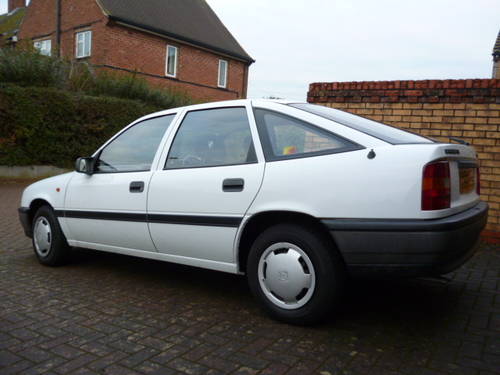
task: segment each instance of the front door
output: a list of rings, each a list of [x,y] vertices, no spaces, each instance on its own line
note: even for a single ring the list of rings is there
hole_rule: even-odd
[[[116,248],[149,251],[156,251],[149,235],[146,210],[147,194],[152,173],[151,168],[159,146],[174,116],[170,115],[149,119],[138,123],[122,132],[103,148],[97,155],[94,175],[76,173],[69,184],[66,197],[64,214],[68,231],[68,242],[74,246],[112,250]]]
[[[170,255],[178,262],[225,270],[227,265],[234,263],[233,248],[236,234],[243,217],[260,188],[264,171],[264,161],[257,158],[253,140],[258,135],[255,129],[250,126],[247,106],[190,111],[186,113],[172,142],[163,170],[155,172],[150,184],[148,204],[148,214],[150,230],[153,241],[159,252]],[[189,259],[197,260],[190,263]]]

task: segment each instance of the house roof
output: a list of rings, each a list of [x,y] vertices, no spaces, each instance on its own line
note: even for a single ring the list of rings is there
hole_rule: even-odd
[[[500,56],[500,31],[499,31],[493,50],[493,56],[498,57]]]
[[[251,63],[255,62],[251,56],[245,51],[220,20],[216,14],[204,0],[97,0],[109,18],[133,27],[139,28],[215,51]]]
[[[16,35],[18,31],[25,14],[26,8],[18,8],[11,12],[0,15],[0,38],[5,39],[9,39]]]

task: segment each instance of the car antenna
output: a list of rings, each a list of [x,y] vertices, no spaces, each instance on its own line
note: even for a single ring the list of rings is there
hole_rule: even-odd
[[[449,139],[456,142],[460,144],[469,146],[470,144],[470,143],[462,139],[455,137],[449,137]]]
[[[373,149],[368,153],[367,157],[368,157],[369,160],[370,158],[370,160],[375,158],[376,156],[376,154]]]

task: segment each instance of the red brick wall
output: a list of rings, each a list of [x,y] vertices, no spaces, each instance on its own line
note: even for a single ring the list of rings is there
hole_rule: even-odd
[[[248,68],[245,63],[190,46],[109,22],[102,12],[95,0],[62,0],[61,19],[61,55],[74,60],[75,54],[75,33],[84,30],[92,30],[92,55],[87,60],[94,65],[112,67],[119,71],[136,71],[153,84],[158,86],[175,88],[186,92],[196,99],[203,101],[211,101],[244,98],[246,94]],[[30,4],[19,34],[20,39],[51,39],[53,48],[56,49],[56,0],[32,0]],[[165,78],[166,52],[167,43],[179,47],[178,79]],[[217,88],[219,58],[228,60],[228,89]]]
[[[485,233],[490,238],[500,239],[500,79],[471,79],[465,80],[386,81],[378,82],[351,82],[311,83],[308,95],[309,102],[343,110],[428,136],[432,137],[444,142],[449,142],[448,136],[459,137],[471,143],[478,152],[481,168],[481,198],[490,204],[489,219]]]
[[[111,23],[106,26],[106,32],[101,35],[102,54],[102,64],[150,74],[157,77],[144,76],[154,84],[183,89],[197,99],[209,101],[216,100],[238,99],[246,96],[245,72],[248,68],[245,63],[228,58],[187,45],[146,33],[127,28],[123,26]],[[167,44],[178,47],[178,63],[176,79],[165,78],[166,56],[166,48]],[[226,90],[217,88],[219,58],[229,61],[228,76],[228,86]]]
[[[105,31],[105,26],[107,19],[102,12],[95,0],[61,0],[61,55],[72,60],[75,56],[75,36],[76,32],[86,29],[90,29],[93,31],[92,50],[92,57],[88,60],[92,63],[100,63],[102,56],[100,45],[100,37]],[[19,39],[51,39],[54,52],[56,48],[56,0],[32,0],[29,5],[19,33]]]
[[[10,12],[18,8],[25,7],[26,5],[26,0],[8,0],[8,12]]]

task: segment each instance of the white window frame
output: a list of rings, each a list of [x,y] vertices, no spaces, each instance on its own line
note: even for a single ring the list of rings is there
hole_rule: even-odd
[[[38,50],[41,54],[47,56],[51,56],[52,52],[52,48],[51,39],[45,39],[43,40],[38,40],[34,41],[34,48]]]
[[[91,56],[92,46],[92,31],[90,30],[85,30],[83,31],[77,32],[75,35],[75,52],[76,58],[84,58],[89,57]],[[89,49],[87,55],[85,51],[85,46],[86,38],[89,38]],[[82,45],[82,49],[83,50],[79,51],[79,36],[83,35]]]
[[[167,45],[166,54],[166,60],[165,75],[168,77],[176,78],[177,77],[178,67],[178,47],[171,45]],[[174,64],[174,70],[173,74],[168,72],[169,66],[169,50],[172,49],[175,51]]]
[[[221,88],[227,88],[227,84],[228,72],[229,64],[227,60],[219,59],[218,79],[218,87]],[[224,76],[221,75],[222,71],[222,66],[225,64]],[[221,78],[223,78],[223,83],[221,83]]]

